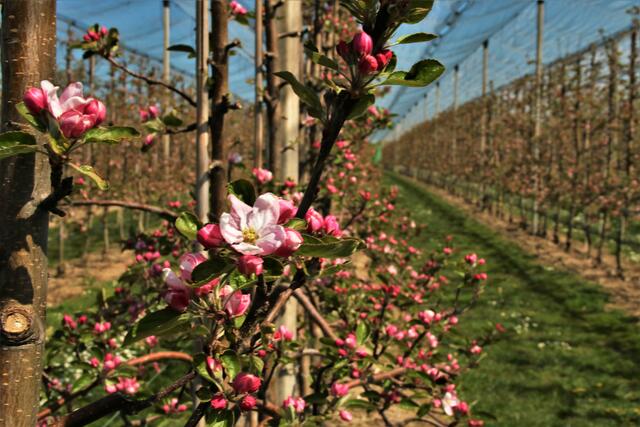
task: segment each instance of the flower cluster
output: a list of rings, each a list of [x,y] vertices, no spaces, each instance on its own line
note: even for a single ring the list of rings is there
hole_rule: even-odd
[[[29,88],[25,93],[23,99],[26,106],[33,115],[50,114],[58,123],[61,131],[66,138],[78,138],[84,135],[86,131],[100,125],[106,118],[106,108],[102,102],[93,98],[84,98],[83,93],[83,85],[79,82],[69,84],[64,90],[59,98],[57,92],[59,88],[48,81],[43,80],[40,88]]]
[[[393,52],[388,49],[382,49],[376,52],[373,49],[373,40],[365,31],[359,31],[350,42],[340,41],[336,47],[337,52],[349,66],[356,66],[361,74],[368,75],[383,71],[389,63],[393,56]]]

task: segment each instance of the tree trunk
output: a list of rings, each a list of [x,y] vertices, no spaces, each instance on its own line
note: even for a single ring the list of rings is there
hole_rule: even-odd
[[[211,159],[213,166],[210,172],[210,219],[216,222],[221,214],[226,204],[227,182],[226,170],[227,165],[224,128],[225,116],[230,106],[228,83],[228,13],[226,0],[213,0],[211,4],[212,30],[211,40],[212,44],[210,47],[213,55],[212,73],[213,85],[211,92],[211,101],[212,111],[210,124],[211,138]]]
[[[29,154],[0,160],[0,199],[3,207],[0,211],[0,320],[0,425],[10,427],[31,427],[35,425],[39,399],[45,334],[46,314],[48,212],[38,209],[38,205],[50,192],[50,167],[46,156]],[[2,131],[17,130],[15,123],[25,123],[14,107],[22,98],[27,87],[36,86],[44,79],[53,80],[56,54],[56,0],[5,0],[2,9]]]
[[[273,172],[275,176],[279,176],[277,168],[280,164],[280,159],[282,147],[278,147],[276,138],[278,107],[278,89],[274,73],[278,54],[277,50],[277,35],[274,8],[270,0],[265,0],[265,17],[264,21],[265,25],[266,45],[265,65],[267,92],[266,102],[268,161],[269,169]]]

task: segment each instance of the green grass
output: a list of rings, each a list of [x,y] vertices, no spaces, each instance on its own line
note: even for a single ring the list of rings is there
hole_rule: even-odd
[[[423,237],[412,243],[425,249],[441,242],[446,235],[454,235],[454,247],[459,253],[476,252],[487,260],[488,284],[479,304],[460,323],[471,337],[481,335],[491,322],[501,322],[511,329],[507,338],[493,344],[486,349],[488,354],[479,367],[463,375],[459,387],[464,398],[471,402],[477,401],[473,411],[493,414],[498,420],[485,419],[488,426],[640,426],[640,326],[637,320],[614,310],[605,310],[607,296],[598,285],[589,282],[570,272],[557,270],[539,265],[535,257],[427,191],[420,185],[395,175],[388,175],[385,183],[400,186],[399,205],[412,210],[416,221],[427,224],[428,241]]]

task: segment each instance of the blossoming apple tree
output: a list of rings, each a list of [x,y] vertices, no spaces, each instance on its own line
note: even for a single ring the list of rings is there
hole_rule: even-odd
[[[392,40],[399,25],[419,23],[429,14],[433,0],[343,0],[341,4],[358,26],[334,47],[337,55],[326,55],[310,42],[304,46],[309,59],[324,71],[318,92],[285,70],[274,74],[292,87],[309,115],[309,125],[322,128],[306,187],[289,180],[276,183],[270,170],[255,168],[253,182],[242,178],[226,186],[226,206],[206,224],[190,211],[162,211],[163,217],[172,219],[151,235],[138,235],[127,244],[136,252],[136,263],[120,279],[113,295],[99,293],[96,309],[64,315],[48,347],[43,378],[45,403],[37,417],[43,425],[81,426],[119,411],[126,423],[145,424],[164,416],[193,427],[202,419],[212,426],[233,426],[245,413],[257,413],[261,423],[275,425],[313,425],[330,420],[352,421],[354,409],[377,413],[388,426],[395,425],[388,412],[395,405],[411,411],[407,421],[418,420],[434,425],[456,425],[464,419],[472,426],[482,425],[457,390],[455,380],[466,368],[474,366],[496,330],[469,342],[454,334],[461,316],[476,303],[487,277],[482,271],[484,260],[473,254],[457,254],[448,240],[434,253],[422,254],[407,241],[421,232],[408,213],[396,208],[397,190],[371,192],[379,183],[379,172],[367,159],[371,154],[367,137],[378,128],[389,126],[389,113],[374,106],[382,87],[392,85],[423,87],[436,80],[445,69],[434,59],[421,60],[406,71],[395,70],[397,59],[391,48],[398,44],[427,42],[435,36],[422,32]],[[47,211],[63,214],[56,204],[72,191],[72,180],[63,176],[62,165],[68,165],[106,189],[106,183],[92,168],[74,163],[71,154],[81,145],[100,142],[113,143],[139,135],[132,127],[100,127],[106,111],[101,101],[83,97],[81,84],[71,84],[58,99],[54,84],[43,80],[39,87],[29,88],[17,110],[36,132],[46,135],[46,144],[36,144],[31,132],[5,132],[0,139],[0,156],[45,155],[52,167],[52,192],[42,205]],[[118,32],[94,26],[83,39],[82,48],[90,55],[100,55],[121,68],[114,55],[118,45]],[[295,362],[300,366],[300,385],[282,402],[273,401],[269,392],[274,375],[281,366]],[[305,326],[294,332],[274,323],[289,298],[296,298],[304,309]],[[151,135],[167,131],[176,121],[147,108],[145,126]],[[234,1],[229,6],[233,19],[246,20],[247,11]],[[163,84],[192,104],[193,100],[184,91]],[[162,84],[140,75],[151,84]]]

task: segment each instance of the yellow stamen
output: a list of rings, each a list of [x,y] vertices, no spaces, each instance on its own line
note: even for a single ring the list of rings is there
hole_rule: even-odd
[[[258,236],[255,230],[251,228],[246,228],[242,230],[243,237],[243,241],[247,243],[253,244],[258,238]]]

